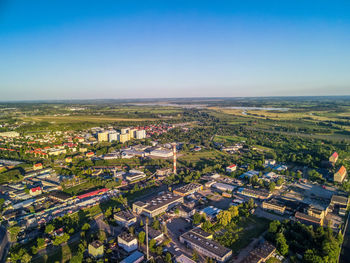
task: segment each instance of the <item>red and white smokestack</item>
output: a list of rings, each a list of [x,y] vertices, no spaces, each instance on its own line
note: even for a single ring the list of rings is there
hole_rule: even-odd
[[[177,163],[176,156],[176,143],[172,143],[173,149],[173,173],[175,174],[177,173],[176,166],[176,161]]]

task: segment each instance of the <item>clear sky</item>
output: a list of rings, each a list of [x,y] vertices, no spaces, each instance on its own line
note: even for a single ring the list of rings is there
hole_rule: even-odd
[[[115,0],[111,1],[47,0],[0,0],[0,100],[133,98],[172,97],[195,97],[303,95],[350,95],[350,1],[267,0],[211,1],[172,0],[150,1]]]

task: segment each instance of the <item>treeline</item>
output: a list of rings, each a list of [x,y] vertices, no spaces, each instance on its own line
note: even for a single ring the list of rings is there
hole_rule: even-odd
[[[287,220],[282,222],[276,221],[271,222],[266,238],[270,241],[275,244],[277,249],[280,254],[286,256],[289,254],[292,262],[298,262],[297,258],[302,258],[302,262],[309,263],[338,262],[338,258],[340,251],[343,238],[341,234],[335,234],[329,226],[325,228],[321,226],[317,227],[307,226],[298,222]]]

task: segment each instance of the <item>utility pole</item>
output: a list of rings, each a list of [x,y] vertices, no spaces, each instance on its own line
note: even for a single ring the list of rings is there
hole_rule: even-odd
[[[146,247],[147,261],[149,260],[149,253],[148,238],[148,227],[149,219],[150,218],[146,217]]]
[[[176,143],[171,143],[173,150],[173,173],[176,174],[177,174],[177,169],[176,165],[177,165],[176,148]]]

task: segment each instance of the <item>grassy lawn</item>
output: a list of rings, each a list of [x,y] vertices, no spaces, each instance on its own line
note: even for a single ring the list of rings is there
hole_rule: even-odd
[[[203,159],[215,159],[217,156],[224,155],[226,154],[222,152],[217,150],[209,150],[211,151],[205,150],[201,150],[203,151],[195,152],[190,152],[183,155],[179,157],[178,158],[179,161],[184,160],[195,162],[193,161],[199,161]]]
[[[252,242],[254,238],[257,238],[263,234],[267,230],[269,226],[270,220],[252,215],[247,218],[241,218],[239,223],[235,226],[228,226],[221,231],[216,234],[218,239],[225,238],[221,242],[224,246],[224,240],[232,239],[231,238],[232,235],[238,235],[237,240],[232,243],[231,241],[231,245],[225,244],[232,249],[234,254],[238,254],[240,250],[246,247]]]
[[[252,146],[256,148],[259,150],[268,152],[272,152],[273,150],[273,149],[268,147],[257,145]]]
[[[247,246],[253,239],[258,237],[264,233],[268,228],[271,221],[267,219],[252,215],[246,220],[242,221],[237,225],[237,229],[241,229],[238,233],[239,238],[238,239],[231,247],[234,252],[238,251]]]
[[[81,194],[98,189],[99,188],[103,188],[91,182],[87,181],[87,182],[82,183],[78,185],[66,189],[63,191],[71,195],[77,195]]]
[[[77,251],[78,247],[80,241],[78,239],[78,241],[58,247],[53,252],[48,255],[48,254],[31,259],[33,263],[37,263],[56,262],[67,262],[71,259],[72,255],[72,253],[74,253]]]

